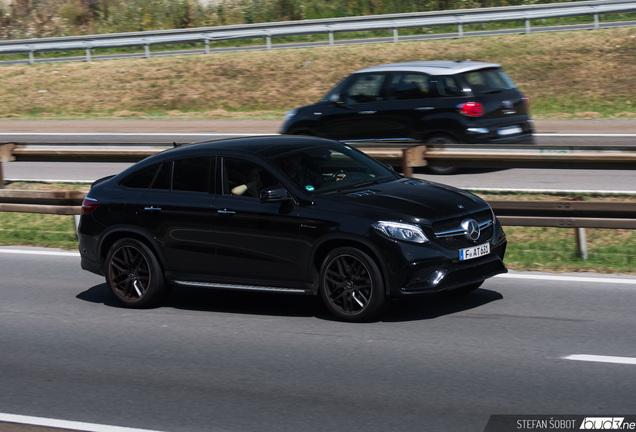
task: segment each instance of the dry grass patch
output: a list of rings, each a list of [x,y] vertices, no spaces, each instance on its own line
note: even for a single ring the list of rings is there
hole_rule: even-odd
[[[570,116],[586,118],[631,117],[634,113],[631,103],[636,103],[636,28],[621,28],[590,31],[566,32],[452,40],[422,41],[304,49],[225,53],[140,59],[107,60],[91,63],[72,63],[4,66],[0,68],[0,96],[3,100],[0,115],[16,115],[97,116],[108,112],[113,116],[186,116],[223,117],[256,112],[281,113],[291,108],[316,102],[339,80],[356,69],[384,63],[431,59],[475,60],[501,63],[532,101],[532,111],[537,116]]]

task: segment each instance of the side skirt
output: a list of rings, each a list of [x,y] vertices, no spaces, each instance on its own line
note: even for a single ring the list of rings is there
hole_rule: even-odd
[[[180,285],[219,289],[240,290],[264,292],[277,292],[303,294],[312,294],[311,290],[307,290],[298,288],[293,288],[273,287],[263,286],[243,285],[220,283],[189,281],[183,281],[175,280],[174,283]]]

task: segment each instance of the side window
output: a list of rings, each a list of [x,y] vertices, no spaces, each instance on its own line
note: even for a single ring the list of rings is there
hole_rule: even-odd
[[[174,161],[172,184],[172,190],[179,191],[200,192],[207,193],[209,188],[210,180],[209,181],[210,169],[210,157],[198,157],[194,158],[179,159]]]
[[[387,91],[388,100],[406,100],[427,98],[432,97],[432,93],[429,87],[429,76],[422,74],[399,73],[393,75]]]
[[[279,183],[275,177],[258,165],[252,162],[234,158],[224,158],[222,166],[223,180],[223,194],[251,198],[259,198],[261,190],[264,188],[273,186]]]
[[[382,73],[383,74],[361,74],[355,78],[346,91],[344,97],[345,103],[349,104],[375,102],[379,100],[380,95],[386,74]]]
[[[157,175],[152,185],[151,189],[168,190],[170,189],[172,170],[172,162],[164,162],[161,166]]]
[[[150,186],[160,165],[161,164],[157,164],[141,170],[133,174],[120,183],[120,186],[128,188],[139,189],[148,189]]]
[[[451,76],[439,76],[431,78],[431,86],[435,87],[439,96],[442,97],[450,97],[463,96],[465,95],[462,88],[458,84],[456,80]]]

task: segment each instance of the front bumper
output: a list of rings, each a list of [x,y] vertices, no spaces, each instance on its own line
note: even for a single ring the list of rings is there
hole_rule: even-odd
[[[489,242],[491,251],[488,255],[468,260],[460,261],[458,250],[467,246],[462,244],[447,243],[436,240],[421,245],[409,244],[405,242],[393,242],[382,246],[383,259],[386,264],[386,272],[387,294],[396,297],[413,294],[438,292],[451,290],[482,281],[495,275],[508,272],[503,262],[507,243],[506,237],[498,220],[485,241]]]

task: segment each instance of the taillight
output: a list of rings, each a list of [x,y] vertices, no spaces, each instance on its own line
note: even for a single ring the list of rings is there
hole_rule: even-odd
[[[95,211],[98,207],[99,205],[98,201],[92,198],[90,198],[86,197],[83,201],[81,207],[81,213],[84,215],[90,214]]]
[[[524,95],[522,95],[522,98],[523,104],[526,109],[530,108],[530,102],[528,97]]]
[[[484,109],[482,104],[475,102],[467,102],[458,106],[459,112],[464,115],[472,117],[482,116],[484,113]]]

